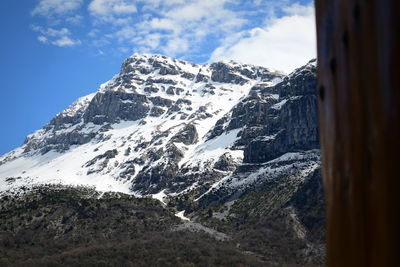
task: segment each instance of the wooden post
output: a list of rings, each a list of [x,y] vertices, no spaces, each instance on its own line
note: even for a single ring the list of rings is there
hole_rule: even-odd
[[[321,131],[321,144],[323,159],[323,172],[327,202],[327,244],[328,266],[400,266],[400,92],[400,0],[316,0],[318,47],[318,69],[319,111]]]

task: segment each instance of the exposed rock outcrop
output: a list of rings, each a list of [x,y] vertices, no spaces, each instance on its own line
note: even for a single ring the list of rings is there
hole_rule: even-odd
[[[319,148],[318,113],[316,90],[316,74],[315,61],[310,61],[307,65],[296,70],[295,72],[284,78],[282,82],[276,85],[274,91],[279,91],[279,102],[273,105],[269,105],[265,110],[264,115],[265,120],[262,124],[266,126],[263,134],[252,140],[244,150],[244,162],[255,163],[265,162],[274,159],[287,152],[315,149]],[[252,124],[247,119],[247,125]]]
[[[147,97],[143,95],[132,93],[106,91],[105,93],[98,93],[90,103],[83,117],[85,122],[92,122],[95,124],[102,124],[106,122],[116,123],[119,120],[127,120],[134,121],[145,117],[148,113],[150,109]]]
[[[196,128],[193,124],[188,124],[170,140],[173,142],[176,142],[185,144],[186,145],[191,145],[197,142],[198,140],[198,134]]]

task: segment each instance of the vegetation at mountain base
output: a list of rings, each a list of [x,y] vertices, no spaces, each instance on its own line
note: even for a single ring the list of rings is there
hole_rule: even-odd
[[[205,226],[228,235],[229,239],[221,241],[206,232],[186,230],[181,220],[175,216],[176,209],[162,205],[159,201],[151,198],[141,198],[119,193],[99,193],[92,188],[46,185],[15,195],[3,195],[0,202],[0,266],[163,266],[276,266],[297,264],[318,265],[324,262],[313,254],[317,250],[304,239],[294,237],[292,229],[288,229],[287,214],[283,211],[272,216],[261,213],[255,214],[255,210],[259,210],[260,206],[250,209],[245,205],[254,205],[256,199],[262,202],[265,192],[251,192],[230,207],[223,205],[198,210],[195,214],[197,221]],[[230,209],[229,216],[219,216]]]
[[[80,188],[53,186],[37,187],[32,191],[15,196],[2,196],[0,204],[0,266],[147,266],[264,266],[269,264],[250,253],[246,253],[237,248],[233,241],[225,242],[218,241],[202,232],[180,231],[173,230],[176,226],[182,224],[181,220],[174,215],[174,210],[162,206],[159,201],[149,198],[140,198],[118,193],[107,193],[101,194],[89,188]]]

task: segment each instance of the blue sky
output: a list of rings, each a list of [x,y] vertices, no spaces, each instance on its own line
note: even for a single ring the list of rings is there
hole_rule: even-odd
[[[1,132],[0,139],[0,155],[22,144],[26,135],[44,126],[49,120],[79,97],[94,92],[100,84],[108,80],[118,72],[123,59],[136,52],[158,53],[199,63],[228,59],[264,66],[289,72],[315,56],[315,30],[312,1],[306,0],[297,1],[287,0],[249,0],[245,1],[223,0],[38,0],[26,1],[2,0],[0,4],[0,32],[2,37],[0,44],[0,76],[1,80],[0,117]]]

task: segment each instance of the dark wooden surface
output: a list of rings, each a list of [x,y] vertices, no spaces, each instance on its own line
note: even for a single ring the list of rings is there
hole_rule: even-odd
[[[321,134],[321,144],[323,155],[324,183],[326,187],[327,207],[327,242],[329,266],[400,266],[400,115],[399,111],[400,101],[400,17],[399,0],[316,0],[318,47],[318,81]]]

